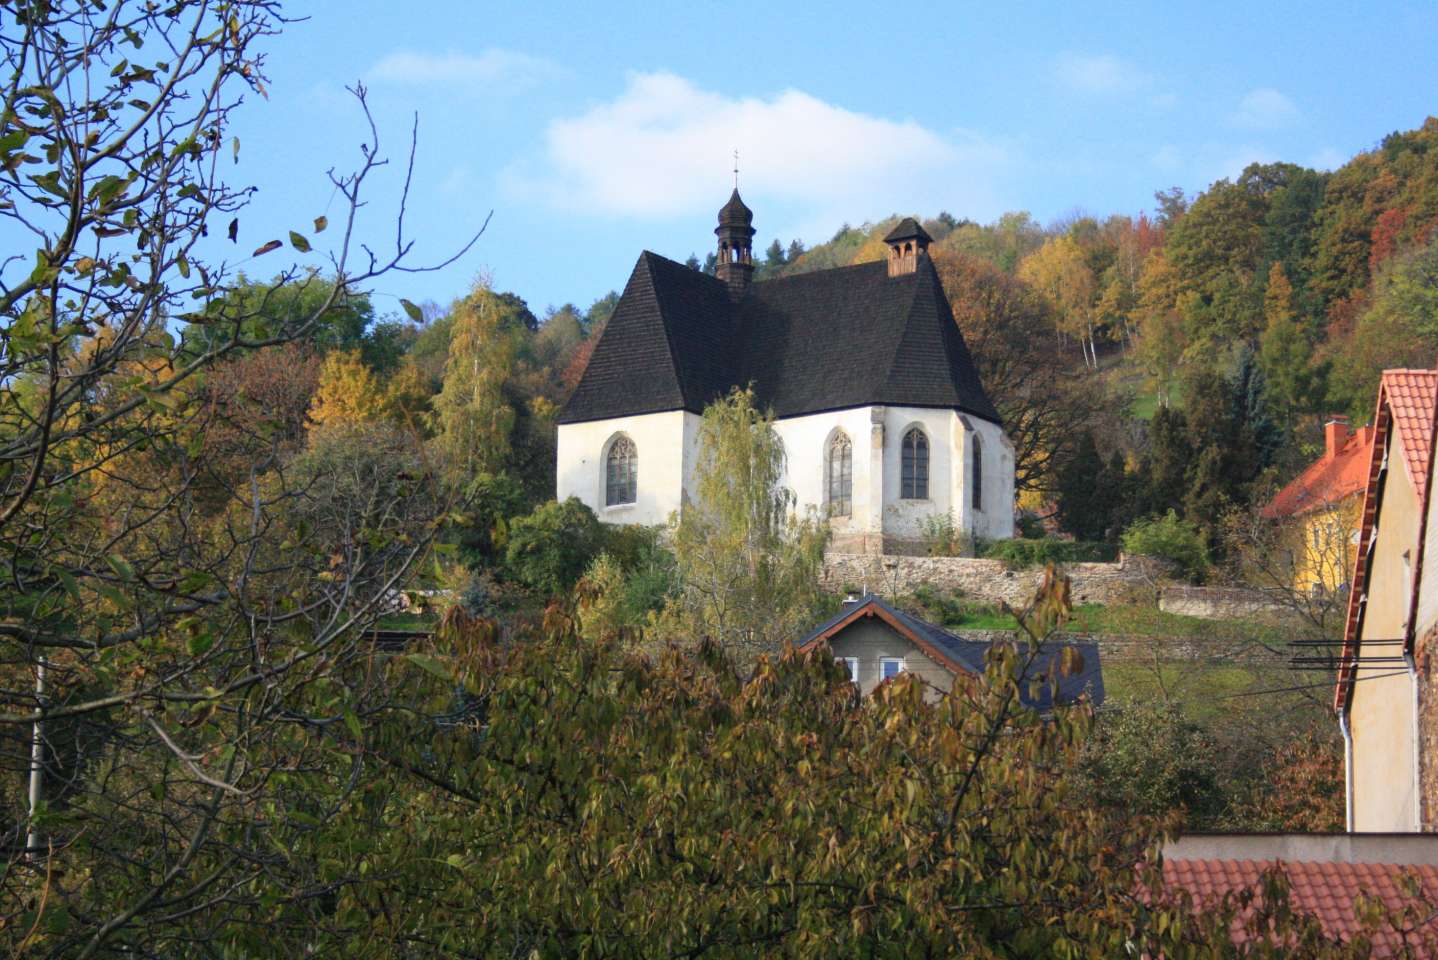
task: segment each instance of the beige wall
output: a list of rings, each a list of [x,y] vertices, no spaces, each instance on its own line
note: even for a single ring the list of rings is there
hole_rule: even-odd
[[[887,622],[876,617],[862,619],[851,625],[829,642],[836,658],[858,658],[858,681],[861,692],[867,697],[881,681],[881,660],[885,658],[903,658],[905,671],[918,674],[927,686],[926,697],[931,700],[938,700],[951,688],[954,677],[947,669],[936,662],[906,638],[897,633]]]
[[[1348,716],[1353,736],[1353,830],[1400,832],[1415,830],[1413,680],[1402,663],[1359,667]],[[1417,550],[1418,504],[1395,429],[1389,454],[1384,498],[1378,513],[1378,534],[1366,583],[1368,598],[1361,635],[1361,639],[1398,639],[1404,635],[1410,600],[1410,569]],[[1402,654],[1400,645],[1361,646],[1360,657],[1388,657]]]

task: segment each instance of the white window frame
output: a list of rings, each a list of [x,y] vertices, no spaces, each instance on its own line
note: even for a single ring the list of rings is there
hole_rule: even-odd
[[[905,663],[904,658],[898,657],[884,657],[880,659],[880,677],[881,681],[891,679],[905,672]],[[891,664],[896,668],[892,674],[887,672]]]

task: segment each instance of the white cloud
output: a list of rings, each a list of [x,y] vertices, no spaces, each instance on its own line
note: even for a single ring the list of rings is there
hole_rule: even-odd
[[[366,78],[369,82],[413,86],[440,85],[478,93],[515,93],[563,74],[559,66],[545,59],[514,51],[491,48],[476,54],[454,52],[436,53],[401,50],[385,56],[368,71]]]
[[[1253,129],[1275,129],[1292,123],[1299,118],[1300,112],[1294,103],[1285,95],[1273,88],[1258,88],[1245,95],[1231,119],[1234,124]]]
[[[945,206],[971,216],[992,215],[999,209],[992,196],[993,183],[1009,158],[1004,147],[966,133],[941,134],[910,120],[895,120],[849,111],[793,89],[768,97],[735,98],[702,89],[672,73],[632,74],[619,96],[576,117],[554,120],[547,128],[540,157],[510,166],[504,179],[513,194],[543,200],[561,209],[607,215],[659,218],[713,212],[726,193],[733,150],[740,150],[740,187],[750,205],[767,195],[785,204],[787,217],[836,225],[839,219]],[[783,226],[770,220],[765,230]]]
[[[1153,78],[1129,63],[1111,55],[1082,55],[1069,53],[1060,56],[1054,68],[1055,77],[1064,87],[1087,95],[1105,95],[1133,93],[1149,85]]]

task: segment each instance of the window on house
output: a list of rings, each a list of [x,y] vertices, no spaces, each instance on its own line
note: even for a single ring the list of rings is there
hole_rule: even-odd
[[[831,441],[828,449],[827,464],[828,511],[831,516],[847,517],[851,515],[852,483],[852,446],[848,437],[842,433],[837,433]]]
[[[978,433],[973,433],[973,455],[971,463],[971,497],[972,507],[976,510],[982,510],[982,444]]]
[[[842,658],[836,658],[836,662],[842,663],[846,669],[851,682],[857,684],[859,681],[859,662],[858,658],[852,657],[844,657]]]
[[[904,661],[900,658],[883,658],[880,663],[881,669],[881,679],[884,680],[892,679],[902,673],[904,668]]]
[[[914,426],[904,435],[902,444],[901,499],[926,500],[929,495],[929,444],[926,436],[920,428]]]
[[[628,437],[622,436],[614,441],[610,447],[606,460],[606,506],[629,504],[635,503],[637,498],[637,453],[634,443]]]

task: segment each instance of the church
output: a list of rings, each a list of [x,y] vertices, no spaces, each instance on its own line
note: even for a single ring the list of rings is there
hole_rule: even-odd
[[[557,497],[578,497],[606,523],[660,525],[693,500],[698,428],[706,404],[750,383],[760,406],[773,411],[786,458],[786,485],[795,493],[800,512],[811,508],[828,519],[836,552],[880,554],[921,552],[926,523],[945,514],[966,534],[992,540],[1014,534],[1014,453],[994,406],[985,392],[927,251],[931,238],[918,222],[907,218],[886,236],[887,260],[755,282],[752,214],[736,190],[719,213],[716,274],[710,275],[647,251],[643,252],[558,424]]]

